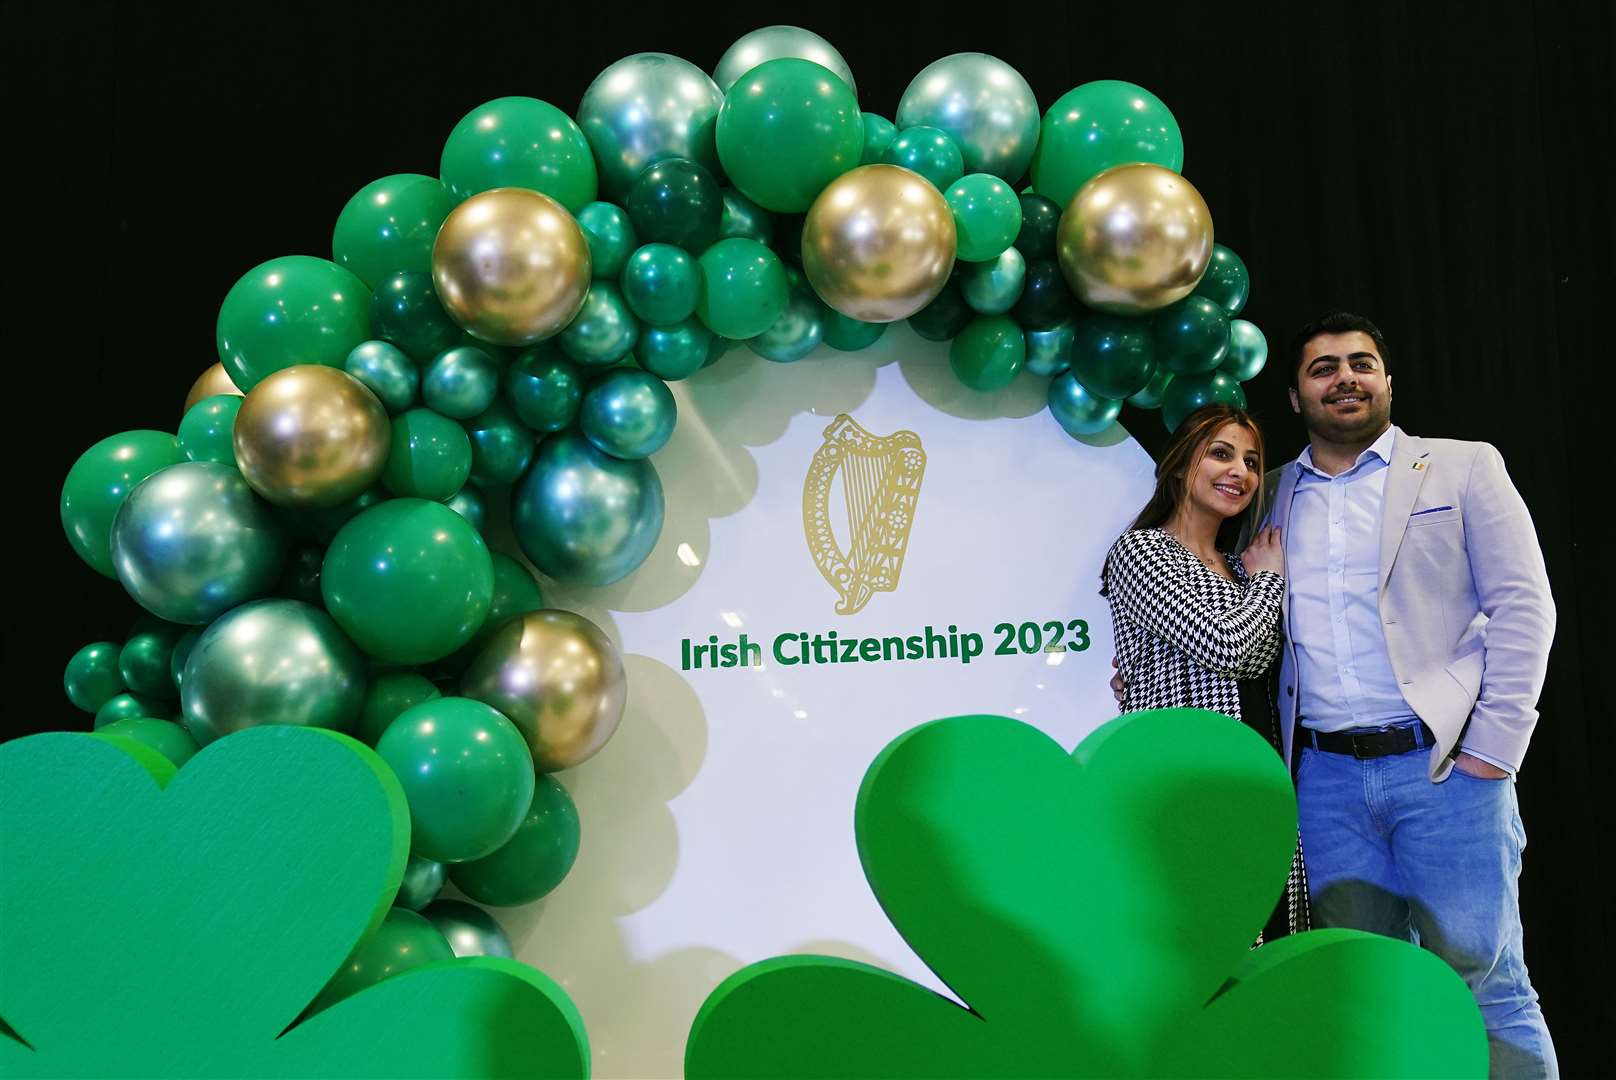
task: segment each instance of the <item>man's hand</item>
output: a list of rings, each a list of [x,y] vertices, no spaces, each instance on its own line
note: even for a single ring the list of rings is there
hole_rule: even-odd
[[[1111,666],[1117,671],[1110,680],[1110,684],[1116,703],[1120,709],[1122,705],[1126,683],[1120,673],[1119,659],[1114,655],[1111,660]]]
[[[1454,757],[1454,767],[1474,778],[1488,780],[1498,780],[1508,777],[1508,772],[1488,762],[1463,751],[1459,751]]]

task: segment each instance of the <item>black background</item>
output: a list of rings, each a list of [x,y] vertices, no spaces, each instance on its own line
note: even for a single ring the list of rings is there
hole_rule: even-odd
[[[1501,449],[1539,529],[1560,613],[1540,725],[1517,789],[1531,840],[1521,884],[1529,961],[1568,1076],[1592,1073],[1610,1036],[1610,895],[1602,883],[1614,815],[1594,787],[1610,779],[1610,709],[1598,704],[1595,670],[1607,640],[1609,539],[1607,333],[1616,222],[1611,190],[1613,18],[1609,3],[1305,3],[1269,9],[1237,4],[976,4],[951,14],[943,5],[481,4],[21,5],[7,21],[10,114],[6,390],[14,600],[5,626],[6,734],[89,724],[60,694],[62,664],[85,641],[123,638],[136,609],[119,587],[78,562],[56,522],[60,482],[81,450],[109,433],[143,426],[173,430],[189,382],[212,361],[216,307],[239,274],[273,255],[329,254],[330,230],[347,197],[368,181],[392,172],[435,172],[442,141],[461,114],[490,97],[525,93],[573,110],[594,74],[618,57],[643,49],[676,53],[709,70],[732,40],[755,26],[784,21],[813,28],[839,47],[856,75],[862,106],[890,117],[909,79],[930,61],[956,51],[989,51],[1019,68],[1045,108],[1070,87],[1095,78],[1125,78],[1155,91],[1180,120],[1189,176],[1212,207],[1219,239],[1243,255],[1254,284],[1246,315],[1264,329],[1276,353],[1247,393],[1269,432],[1271,461],[1298,453],[1304,437],[1285,400],[1285,340],[1307,318],[1342,307],[1371,315],[1389,336],[1397,424],[1417,434],[1489,440]],[[1155,413],[1123,417],[1147,449],[1164,436]]]

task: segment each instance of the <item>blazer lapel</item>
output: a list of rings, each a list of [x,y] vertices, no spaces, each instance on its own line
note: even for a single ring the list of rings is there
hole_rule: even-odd
[[[1432,466],[1429,452],[1422,440],[1397,429],[1383,495],[1379,561],[1379,589],[1384,590],[1408,525],[1409,518],[1419,491]]]

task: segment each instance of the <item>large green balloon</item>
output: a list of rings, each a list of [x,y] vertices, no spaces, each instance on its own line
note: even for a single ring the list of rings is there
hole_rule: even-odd
[[[1231,319],[1230,324],[1230,342],[1228,352],[1220,366],[1221,370],[1229,374],[1238,381],[1244,382],[1256,376],[1264,368],[1268,355],[1268,345],[1262,332],[1255,324],[1243,319]]]
[[[486,544],[468,521],[441,503],[412,499],[392,499],[363,511],[341,529],[331,543],[321,573],[321,592],[330,614],[361,649],[377,659],[404,664],[424,663],[449,655],[472,637],[487,614],[493,589],[493,567]]]
[[[1186,417],[1200,407],[1214,402],[1230,404],[1243,409],[1246,403],[1245,395],[1238,382],[1221,370],[1209,373],[1173,376],[1163,392],[1161,408],[1163,421],[1169,431],[1175,431]]]
[[[526,468],[531,459],[536,443],[534,432],[523,424],[511,408],[504,402],[496,400],[488,409],[465,422],[464,426],[471,443],[471,480],[480,486],[501,487],[514,482]]]
[[[668,326],[679,323],[693,314],[700,294],[701,278],[695,259],[686,250],[668,243],[650,243],[638,249],[630,258],[621,278],[621,289],[625,300],[636,316],[651,326]]]
[[[236,386],[245,393],[273,372],[296,364],[320,364],[341,368],[350,351],[369,337],[371,291],[359,277],[333,262],[308,256],[294,255],[269,260],[247,272],[232,286],[221,306],[216,327],[218,357]]]
[[[449,871],[453,884],[473,900],[493,906],[508,907],[530,903],[550,893],[565,877],[577,857],[581,830],[575,804],[565,788],[550,775],[539,775],[527,814],[511,839],[493,853],[480,859],[457,864]]]
[[[639,335],[639,322],[625,300],[619,287],[610,281],[596,280],[591,286],[579,311],[557,340],[563,352],[576,362],[587,367],[605,367],[616,363],[631,352]]]
[[[662,485],[649,460],[625,461],[601,452],[580,434],[559,434],[543,441],[529,470],[512,490],[511,526],[524,553],[541,572],[569,584],[604,585],[619,580],[639,566],[654,547],[662,526],[664,507]]]
[[[647,166],[634,181],[625,199],[625,206],[642,244],[657,243],[674,245],[698,254],[719,238],[724,211],[723,195],[717,181],[708,170],[688,159],[674,158],[659,161]]]
[[[434,861],[453,863],[488,856],[509,840],[523,821],[532,802],[536,774],[526,741],[514,724],[491,706],[467,698],[446,697],[428,700],[405,711],[390,724],[377,743],[376,750],[398,777],[411,813],[411,851]]]
[[[646,326],[643,330],[635,351],[636,359],[643,369],[666,381],[675,381],[688,377],[704,366],[710,345],[714,339],[713,333],[695,317],[667,326]]]
[[[578,223],[584,234],[591,258],[592,275],[595,280],[614,280],[619,277],[631,252],[635,250],[639,243],[634,227],[627,212],[621,207],[609,202],[600,201],[590,203],[578,211]]]
[[[372,300],[371,314],[375,335],[395,345],[420,365],[462,341],[463,332],[440,304],[430,272],[403,271],[391,275],[378,285]],[[348,371],[359,378],[357,372]]]
[[[433,359],[423,373],[421,394],[424,404],[430,409],[455,419],[468,419],[486,410],[494,401],[498,393],[501,377],[499,366],[489,351],[475,346],[459,346],[445,351]]]
[[[508,370],[505,379],[505,396],[525,425],[541,433],[557,431],[569,426],[576,417],[583,394],[580,370],[551,344],[542,343],[521,354]]]
[[[443,935],[422,916],[412,911],[394,907],[388,911],[380,926],[356,946],[336,974],[309,1006],[309,1014],[317,1013],[391,976],[437,961],[453,959],[453,953]]]
[[[86,563],[106,577],[117,577],[110,551],[112,522],[129,493],[152,474],[188,459],[175,434],[150,430],[134,430],[111,436],[93,445],[76,460],[64,481],[60,498],[60,517],[71,546]]]
[[[179,724],[169,720],[147,717],[128,717],[108,724],[100,729],[101,734],[126,738],[156,751],[166,758],[177,768],[183,766],[200,748],[196,740]]]
[[[716,134],[718,156],[732,183],[757,204],[774,212],[796,213],[806,211],[823,188],[838,176],[859,164],[864,146],[864,127],[855,94],[842,80],[812,61],[789,57],[764,62],[740,77],[730,90],[719,113]]]
[[[1034,190],[1064,209],[1082,184],[1106,169],[1124,163],[1150,163],[1178,172],[1183,166],[1183,140],[1176,120],[1159,98],[1139,86],[1118,80],[1100,80],[1080,85],[1059,98],[1045,113],[1030,169]]]
[[[427,408],[411,409],[395,418],[391,430],[389,452],[381,481],[393,495],[441,502],[451,497],[463,487],[472,470],[472,447],[466,431],[452,419]]]
[[[1220,244],[1214,244],[1211,259],[1201,280],[1194,290],[1194,294],[1206,297],[1219,304],[1230,317],[1237,315],[1244,307],[1249,295],[1250,283],[1248,270],[1242,260],[1232,249]]]
[[[233,433],[235,418],[244,399],[241,395],[223,394],[202,399],[187,411],[179,426],[177,439],[190,461],[208,461],[236,467],[236,461],[233,443]]]
[[[897,165],[918,173],[940,191],[946,191],[964,175],[963,157],[959,148],[947,133],[937,128],[922,125],[902,130],[889,144],[880,159],[883,163]]]
[[[949,358],[951,366],[959,380],[971,389],[987,392],[998,390],[1010,384],[1022,367],[1025,359],[1025,341],[1020,327],[1008,315],[979,316],[965,327],[950,346]]]
[[[991,173],[974,173],[962,177],[947,188],[944,194],[955,221],[957,241],[957,258],[969,262],[979,262],[996,258],[1016,241],[1021,228],[1021,204],[1013,188],[1003,180]]]
[[[546,102],[528,97],[515,96],[495,99],[473,109],[457,123],[445,143],[439,167],[443,183],[457,202],[493,188],[514,187],[536,190],[558,201],[574,214],[597,196],[597,175],[593,156],[580,128],[565,112]]]
[[[456,202],[437,178],[417,174],[399,174],[379,178],[358,191],[344,207],[335,225],[332,243],[334,262],[350,270],[372,288],[397,271],[430,271],[432,247],[439,228]]]
[[[1155,347],[1149,320],[1090,312],[1075,327],[1071,357],[1071,370],[1076,379],[1094,395],[1102,399],[1123,399],[1141,391],[1149,382],[1157,367]]]
[[[743,238],[729,238],[712,245],[698,259],[703,288],[695,312],[705,326],[721,337],[742,340],[756,336],[771,327],[784,311],[789,301],[790,288],[783,264],[770,248],[756,241]]]
[[[420,370],[404,350],[388,341],[375,340],[362,343],[350,353],[344,364],[344,370],[364,385],[382,402],[389,414],[396,415],[410,408],[418,395],[420,384]]]
[[[673,396],[661,379],[646,371],[624,368],[611,371],[594,384],[585,395],[579,418],[580,427],[586,437],[598,449],[614,457],[629,460],[646,458],[666,444],[675,427],[677,411]]]
[[[112,642],[95,642],[83,647],[70,658],[64,673],[64,688],[69,701],[77,708],[85,712],[95,713],[110,700],[128,689],[123,680],[119,660],[121,647]]]
[[[1228,350],[1230,338],[1229,319],[1221,306],[1207,297],[1192,294],[1155,313],[1151,320],[1158,362],[1176,374],[1197,374],[1215,370],[1222,362]]]
[[[1073,436],[1095,436],[1112,426],[1120,413],[1122,401],[1096,397],[1069,371],[1052,380],[1048,394],[1049,410],[1065,430]]]

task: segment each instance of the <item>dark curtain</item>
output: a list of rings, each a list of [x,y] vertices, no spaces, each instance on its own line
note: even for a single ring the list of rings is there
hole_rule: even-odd
[[[1249,391],[1277,459],[1298,453],[1304,436],[1285,399],[1292,328],[1325,310],[1352,309],[1374,317],[1390,338],[1396,422],[1415,434],[1489,440],[1500,448],[1540,530],[1560,613],[1541,722],[1517,789],[1530,839],[1521,886],[1529,962],[1568,1076],[1595,1072],[1611,1028],[1609,893],[1601,878],[1612,849],[1612,805],[1594,793],[1610,776],[1609,710],[1597,702],[1596,666],[1607,653],[1610,453],[1603,431],[1616,216],[1611,193],[1613,14],[1609,2],[1489,4],[1318,1],[1279,7],[1195,4],[895,5],[321,4],[23,5],[8,17],[9,214],[6,391],[12,591],[5,631],[6,735],[86,724],[60,694],[62,664],[83,642],[125,636],[133,603],[75,559],[54,520],[61,479],[84,446],[132,426],[173,429],[188,382],[212,360],[216,307],[239,273],[269,256],[327,252],[335,214],[358,187],[387,172],[434,172],[443,137],[470,106],[505,93],[538,96],[572,110],[595,72],[629,51],[668,50],[708,67],[740,32],[774,21],[809,26],[837,43],[856,73],[864,106],[890,116],[911,76],[931,60],[956,51],[989,51],[1020,68],[1045,106],[1078,82],[1119,77],[1150,87],[1173,108],[1185,135],[1187,175],[1207,197],[1219,234],[1251,267],[1254,295],[1245,314],[1265,330],[1275,353]],[[1165,436],[1156,415],[1127,413],[1124,422],[1153,451]]]

